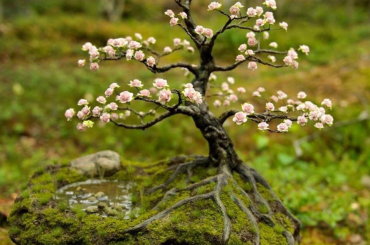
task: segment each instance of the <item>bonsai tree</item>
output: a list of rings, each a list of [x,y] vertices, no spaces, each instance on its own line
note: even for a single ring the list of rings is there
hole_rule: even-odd
[[[173,47],[165,47],[163,52],[154,51],[153,45],[157,42],[155,38],[143,39],[142,34],[136,33],[134,38],[129,37],[109,39],[106,46],[98,48],[90,43],[83,44],[82,49],[90,54],[90,69],[96,71],[104,61],[130,60],[142,63],[145,68],[157,75],[178,68],[191,75],[191,80],[180,89],[172,88],[167,80],[156,77],[152,86],[145,87],[140,80],[131,78],[130,82],[121,86],[116,83],[111,84],[102,96],[97,96],[95,107],[83,98],[77,104],[82,108],[76,113],[72,107],[64,113],[68,121],[76,115],[79,121],[77,129],[83,131],[93,127],[95,121],[112,124],[125,129],[144,130],[154,126],[168,118],[181,114],[191,117],[194,123],[208,143],[209,153],[207,157],[194,157],[167,170],[172,172],[171,177],[159,185],[145,190],[149,194],[162,190],[164,194],[160,202],[167,202],[168,196],[182,191],[178,188],[167,188],[183,173],[190,175],[195,167],[217,166],[218,171],[215,175],[187,185],[181,190],[191,190],[212,182],[216,183],[215,188],[210,192],[196,195],[183,199],[167,208],[157,212],[151,217],[123,232],[130,233],[140,231],[154,221],[163,218],[171,212],[187,204],[206,199],[213,200],[223,217],[223,228],[222,243],[226,244],[230,237],[232,226],[226,207],[221,197],[223,191],[227,190],[237,206],[247,215],[255,231],[249,238],[251,244],[260,244],[259,222],[274,228],[276,222],[273,216],[280,212],[292,222],[292,230],[285,229],[281,231],[289,245],[299,241],[300,223],[287,209],[274,193],[267,181],[255,170],[243,162],[235,151],[234,145],[223,125],[229,117],[237,125],[242,125],[250,121],[257,124],[258,130],[279,133],[287,133],[292,124],[306,125],[309,121],[313,121],[316,128],[321,129],[326,125],[331,126],[334,118],[325,111],[331,108],[331,100],[325,99],[320,106],[305,100],[306,96],[305,92],[299,92],[297,98],[289,99],[284,92],[279,91],[267,101],[265,111],[257,112],[252,104],[244,102],[239,110],[228,110],[217,117],[209,108],[208,102],[213,98],[223,98],[222,102],[218,99],[213,102],[214,107],[228,106],[232,103],[238,101],[238,93],[245,93],[246,89],[240,86],[235,94],[228,86],[236,81],[230,76],[221,86],[214,85],[217,72],[228,72],[246,64],[249,70],[254,71],[261,65],[277,68],[288,67],[298,69],[298,55],[294,48],[286,51],[278,51],[276,42],[269,43],[269,48],[263,48],[264,40],[269,39],[269,31],[280,29],[285,32],[288,28],[288,24],[284,22],[277,24],[272,11],[276,9],[276,0],[268,0],[264,2],[265,8],[259,7],[246,9],[239,1],[225,11],[219,2],[210,2],[208,9],[227,21],[217,32],[199,25],[193,20],[191,8],[192,0],[173,0],[181,8],[181,12],[176,14],[171,10],[166,11],[171,26],[181,28],[187,35],[191,42],[177,38],[173,39]],[[213,51],[217,38],[233,28],[246,32],[246,43],[241,45],[235,63],[225,66],[221,66],[215,62]],[[195,65],[182,62],[164,65],[159,65],[160,58],[181,50],[199,53],[199,63]],[[139,112],[131,106],[140,102],[153,106],[146,112]],[[134,114],[138,119],[138,124],[126,124],[125,119]],[[309,46],[303,45],[297,48],[308,56]],[[266,91],[260,87],[252,96],[259,97]],[[267,200],[261,189],[273,196],[273,201]],[[243,186],[236,181],[235,176],[239,176],[245,182]],[[272,121],[278,121],[276,129],[269,126]],[[79,66],[85,66],[85,60],[78,60]],[[234,190],[240,192],[243,198],[235,194]],[[157,116],[157,111],[165,111]]]

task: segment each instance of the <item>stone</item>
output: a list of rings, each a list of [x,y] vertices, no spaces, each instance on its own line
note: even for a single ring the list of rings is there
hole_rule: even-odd
[[[98,205],[98,208],[103,209],[107,208],[108,207],[107,203],[103,202],[100,202],[96,205]]]
[[[107,150],[108,151],[103,151],[72,160],[70,163],[70,168],[75,170],[84,175],[89,176],[99,177],[101,173],[104,173],[104,176],[110,176],[112,175],[121,169],[121,163],[119,154],[115,152]]]
[[[118,215],[118,211],[113,209],[109,207],[108,207],[104,209],[104,212],[109,216],[117,216]]]
[[[100,198],[104,197],[105,195],[105,193],[103,192],[97,192],[94,196],[99,199]]]
[[[92,196],[86,199],[88,200],[86,201],[93,202],[97,201],[96,197]]]
[[[98,212],[99,208],[98,210],[98,206],[90,206],[86,208],[86,212],[89,213],[94,213]]]

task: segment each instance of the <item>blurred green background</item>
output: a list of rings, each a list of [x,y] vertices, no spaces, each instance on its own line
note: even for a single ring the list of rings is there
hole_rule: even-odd
[[[119,152],[123,158],[139,161],[152,161],[181,154],[207,154],[207,146],[191,119],[179,116],[170,119],[144,132],[123,130],[109,125],[95,128],[84,133],[77,132],[74,123],[67,123],[63,114],[66,109],[75,106],[78,99],[101,95],[112,81],[123,85],[136,77],[149,86],[155,76],[135,62],[122,62],[103,63],[97,73],[77,67],[77,58],[88,58],[80,50],[82,44],[89,41],[98,46],[104,46],[107,39],[130,35],[139,32],[146,38],[153,36],[157,38],[156,49],[161,50],[172,43],[174,37],[187,38],[180,29],[169,27],[168,18],[162,13],[169,8],[179,10],[172,0],[143,1],[137,0],[0,0],[0,211],[7,213],[14,197],[33,171],[48,164],[68,161],[86,154],[108,149]],[[262,173],[294,214],[301,220],[303,225],[302,244],[370,244],[370,125],[368,120],[370,93],[370,0],[277,0],[276,20],[289,22],[289,32],[279,31],[271,32],[270,41],[277,41],[281,50],[305,44],[312,48],[309,57],[300,57],[300,70],[261,68],[254,72],[247,70],[245,65],[232,73],[218,74],[218,83],[223,82],[227,76],[234,76],[237,82],[235,87],[246,86],[249,95],[261,85],[272,94],[281,89],[293,97],[303,89],[315,103],[330,97],[334,104],[335,127],[319,132],[312,127],[293,127],[290,134],[269,134],[259,132],[253,123],[238,128],[230,123],[227,128],[241,157]],[[215,56],[219,64],[231,64],[237,54],[237,47],[246,40],[244,31],[233,30],[228,32],[220,38],[215,51]],[[206,6],[212,1],[206,0],[194,0],[193,12],[197,23],[215,30],[219,29],[225,21],[224,17],[214,12],[206,12]],[[178,69],[162,76],[176,86],[190,80]],[[178,52],[163,60],[163,63],[184,60],[195,63],[198,55]],[[6,228],[0,226],[0,244],[11,244],[6,237]],[[241,1],[247,6],[262,5],[262,0]],[[217,115],[223,110],[211,107]],[[228,6],[234,2],[219,1]],[[259,102],[249,97],[256,106]],[[238,102],[233,107],[240,107]]]

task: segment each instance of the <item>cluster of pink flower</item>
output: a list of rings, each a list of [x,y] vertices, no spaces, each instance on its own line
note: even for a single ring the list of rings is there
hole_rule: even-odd
[[[96,106],[91,110],[89,103],[86,99],[80,99],[76,105],[83,107],[76,115],[74,108],[66,109],[65,116],[69,122],[75,115],[80,120],[84,122],[77,125],[77,129],[81,131],[93,127],[94,123],[90,119],[99,117],[101,122],[106,123],[110,122],[111,120],[124,119],[130,116],[130,110],[125,110],[125,112],[117,114],[116,112],[119,108],[116,102],[112,102],[108,103],[106,99],[110,98],[113,94],[116,94],[116,101],[122,104],[126,104],[126,107],[129,108],[131,102],[137,98],[142,97],[150,98],[152,94],[157,94],[159,100],[156,100],[162,104],[166,104],[170,102],[172,97],[172,93],[166,80],[161,78],[156,78],[153,83],[153,87],[149,89],[142,89],[143,85],[141,81],[137,79],[132,80],[128,84],[129,87],[134,88],[139,92],[135,95],[129,91],[118,92],[116,91],[120,86],[116,83],[112,83],[106,90],[103,96],[99,96],[95,99],[101,106]],[[186,84],[183,92],[185,99],[194,103],[201,104],[202,102],[202,95],[193,88],[192,84]],[[155,114],[155,111],[151,112]]]
[[[222,103],[220,100],[216,100],[212,103],[215,107],[219,107],[223,106],[227,107],[231,105],[231,103],[237,102],[239,99],[232,89],[230,89],[230,84],[234,84],[236,80],[232,77],[228,77],[226,82],[223,82],[221,86],[221,91],[217,92],[214,96],[223,97],[225,97],[225,99]],[[246,93],[246,89],[244,87],[240,87],[236,89],[239,94],[241,94]],[[217,77],[213,74],[211,74],[210,81],[216,81]]]
[[[82,46],[82,50],[88,52],[90,56],[90,69],[94,71],[99,70],[99,62],[103,60],[104,57],[112,58],[116,58],[118,54],[123,55],[128,61],[134,59],[141,62],[145,62],[149,67],[153,67],[156,65],[156,61],[154,57],[150,56],[145,60],[146,56],[142,49],[149,47],[151,45],[156,43],[156,39],[154,37],[150,37],[145,41],[140,33],[135,33],[136,40],[129,36],[124,38],[109,39],[107,42],[107,46],[99,48],[93,45],[89,41]],[[194,52],[194,48],[190,46],[190,42],[186,40],[182,40],[176,37],[173,42],[175,48],[181,47],[185,47],[189,52]],[[166,46],[163,52],[167,54],[173,51],[172,47]],[[82,59],[78,61],[78,65],[82,67],[86,64],[86,59]]]
[[[328,99],[323,100],[320,107],[316,105],[310,101],[300,101],[308,96],[303,92],[299,92],[297,96],[298,100],[287,99],[287,94],[281,91],[277,91],[277,95],[272,95],[271,99],[276,103],[279,101],[283,101],[285,105],[280,107],[276,112],[275,109],[275,105],[271,102],[266,102],[266,110],[263,114],[267,117],[275,115],[270,113],[283,113],[284,116],[291,112],[297,111],[300,115],[294,119],[299,125],[303,126],[307,124],[309,120],[313,121],[315,122],[314,126],[319,129],[323,129],[325,125],[332,126],[334,119],[330,114],[326,114],[326,110],[332,108],[332,102]],[[245,102],[242,106],[242,111],[238,112],[234,115],[233,121],[238,125],[240,125],[248,121],[248,116],[254,114],[254,105]],[[277,125],[277,132],[288,132],[289,128],[291,128],[293,124],[292,119],[284,119],[283,122]],[[263,121],[258,124],[258,130],[270,130],[268,122]],[[253,96],[261,97],[261,93],[266,90],[263,88],[259,88],[257,91],[253,92]]]

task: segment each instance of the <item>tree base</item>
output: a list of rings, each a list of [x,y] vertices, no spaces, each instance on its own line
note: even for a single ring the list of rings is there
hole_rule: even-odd
[[[198,156],[178,157],[155,164],[148,164],[125,162],[122,169],[109,178],[120,180],[130,180],[137,183],[134,192],[138,212],[138,216],[127,220],[120,217],[110,217],[106,218],[95,215],[88,215],[64,206],[53,199],[53,179],[61,180],[56,183],[58,188],[67,184],[88,179],[86,176],[71,171],[68,166],[56,166],[50,167],[34,175],[30,181],[27,189],[22,192],[16,201],[15,207],[9,219],[10,225],[10,235],[15,244],[248,244],[252,245],[265,244],[285,244],[292,245],[299,241],[299,222],[286,209],[267,183],[256,171],[244,164],[240,165],[236,171],[230,171],[227,166],[219,167],[212,166],[206,157]],[[46,197],[51,197],[46,202]]]

